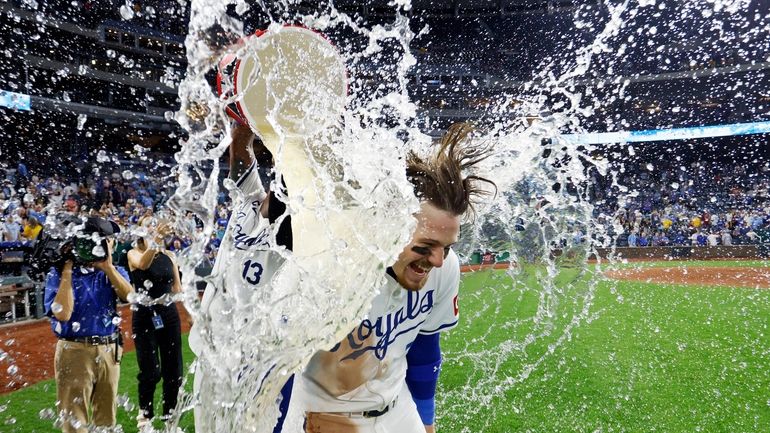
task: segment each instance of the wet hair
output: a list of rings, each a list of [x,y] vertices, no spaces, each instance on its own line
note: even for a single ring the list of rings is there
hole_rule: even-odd
[[[492,149],[487,143],[474,142],[469,138],[474,129],[469,123],[459,123],[451,126],[439,142],[437,150],[427,161],[411,151],[407,156],[407,177],[413,185],[416,196],[422,202],[428,202],[440,209],[456,215],[463,215],[470,211],[472,216],[474,209],[474,202],[490,194],[490,190],[482,188],[482,184],[487,184],[493,187],[496,193],[497,186],[491,180],[471,174],[463,177],[463,172],[489,157]]]

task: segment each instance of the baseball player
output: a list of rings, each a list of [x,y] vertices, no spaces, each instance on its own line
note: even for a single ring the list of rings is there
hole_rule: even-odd
[[[247,417],[250,405],[260,389],[245,389],[249,384],[260,385],[270,373],[250,370],[248,359],[241,358],[252,351],[252,347],[239,348],[244,333],[249,332],[248,323],[236,323],[231,319],[238,316],[233,311],[250,312],[254,305],[253,294],[270,282],[272,276],[284,261],[281,250],[292,250],[292,238],[290,218],[285,212],[285,204],[276,198],[276,191],[266,191],[260,178],[260,170],[269,167],[270,155],[248,127],[235,123],[231,134],[230,155],[230,179],[234,180],[237,187],[231,216],[211,274],[220,282],[208,285],[201,300],[202,318],[194,323],[189,336],[190,347],[199,358],[194,383],[194,393],[205,408],[219,408],[223,411],[240,410]],[[245,417],[217,417],[217,413],[203,412],[199,403],[195,407],[195,432],[234,431],[249,423]],[[281,413],[286,413],[292,384],[290,378],[282,392]],[[222,347],[232,351],[235,358],[229,363],[222,360]],[[225,418],[237,423],[233,426],[220,425]],[[201,321],[209,322],[205,333]],[[227,407],[227,402],[234,402],[235,407]],[[224,290],[231,291],[230,296],[225,296]],[[280,431],[280,419],[275,431]]]
[[[307,433],[434,432],[434,397],[441,361],[439,334],[455,326],[458,319],[459,260],[451,248],[458,239],[461,219],[472,207],[472,199],[486,194],[479,184],[493,182],[476,176],[463,177],[463,172],[489,156],[489,147],[480,147],[469,141],[470,126],[456,124],[445,135],[436,154],[426,161],[411,153],[407,165],[407,174],[421,203],[420,211],[416,214],[417,226],[411,243],[404,248],[396,263],[387,269],[387,282],[379,291],[366,318],[342,341],[330,350],[317,352],[295,381],[293,400],[305,416],[305,429]]]

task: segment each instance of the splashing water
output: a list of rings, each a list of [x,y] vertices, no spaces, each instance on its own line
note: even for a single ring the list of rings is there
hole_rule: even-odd
[[[300,142],[279,133],[275,138],[277,172],[291,163],[284,160],[297,145],[313,172],[314,182],[312,190],[289,190],[287,201],[292,215],[309,215],[325,229],[320,242],[328,247],[319,259],[275,250],[286,260],[272,284],[243,300],[227,289],[223,273],[214,272],[205,281],[217,289],[225,304],[224,317],[212,317],[202,310],[194,288],[195,272],[214,227],[220,156],[228,149],[230,128],[223,108],[234,101],[216,97],[205,78],[225,54],[259,49],[259,40],[238,44],[212,43],[213,28],[225,29],[231,42],[245,37],[242,23],[227,14],[227,6],[234,5],[239,14],[247,9],[243,2],[193,0],[187,47],[189,70],[178,91],[183,104],[175,119],[190,132],[177,158],[180,168],[179,187],[169,205],[178,214],[191,210],[205,225],[181,261],[185,303],[200,328],[202,346],[198,348],[197,373],[215,379],[216,386],[199,390],[216,398],[202,400],[200,395],[188,395],[181,406],[188,410],[195,405],[223,431],[271,431],[277,415],[275,400],[286,377],[299,369],[314,351],[332,346],[362,317],[382,280],[384,272],[410,238],[417,202],[404,175],[403,158],[408,149],[426,150],[432,141],[414,126],[417,110],[406,91],[407,73],[417,62],[408,48],[414,35],[407,17],[399,13],[392,24],[366,29],[331,6],[313,14],[289,13],[293,2],[281,3],[282,15],[258,3],[271,19],[269,30],[278,33],[283,22],[298,22],[317,31],[331,32],[343,27],[367,42],[339,46],[352,77],[348,104],[339,124]],[[658,4],[649,0],[632,7],[629,2],[608,3],[598,23],[586,18],[584,8],[575,8],[574,26],[590,30],[570,57],[545,59],[536,78],[521,84],[518,99],[528,101],[513,111],[503,108],[491,110],[479,139],[493,143],[495,154],[478,173],[497,182],[497,197],[479,209],[475,223],[465,225],[459,251],[467,253],[475,249],[508,250],[511,264],[505,274],[478,274],[493,299],[476,299],[476,311],[464,311],[473,323],[503,317],[522,304],[529,312],[493,325],[472,340],[446,352],[446,363],[469,369],[465,384],[439,394],[440,422],[453,431],[486,431],[494,417],[482,418],[482,425],[471,424],[486,407],[494,407],[569,341],[581,324],[597,319],[593,306],[597,282],[586,269],[586,259],[600,247],[611,247],[610,223],[594,217],[588,172],[614,177],[605,161],[594,158],[595,147],[574,144],[560,137],[563,132],[584,132],[581,121],[595,116],[605,98],[621,97],[630,82],[610,79],[619,66],[611,57],[635,38],[637,15]],[[357,72],[386,58],[384,45],[398,53],[392,79],[376,91],[368,90],[356,78]],[[707,16],[738,11],[746,1],[724,1],[682,11],[683,16]],[[651,38],[662,33],[661,25],[646,27]],[[538,120],[526,125],[522,116],[538,113]],[[225,185],[238,203],[238,191],[227,180]],[[343,220],[348,237],[335,230]],[[501,411],[510,416],[518,410],[516,405]],[[411,7],[408,1],[397,2],[405,12]],[[597,71],[608,71],[608,77],[597,76]],[[277,115],[268,107],[268,118]]]
[[[276,397],[288,374],[295,372],[318,349],[331,347],[349,331],[350,325],[361,317],[384,278],[384,265],[394,261],[402,246],[407,243],[414,223],[411,216],[417,206],[401,162],[405,149],[395,130],[373,126],[365,127],[351,110],[343,113],[343,123],[303,140],[287,137],[278,130],[273,143],[277,171],[288,170],[302,158],[313,169],[311,189],[290,182],[287,200],[294,221],[323,221],[312,241],[298,242],[293,255],[277,249],[286,260],[266,290],[256,290],[244,299],[224,285],[226,270],[214,271],[206,281],[216,289],[222,308],[201,311],[194,292],[188,293],[187,302],[200,330],[196,378],[205,377],[208,382],[193,398],[219,431],[270,431],[277,417]],[[184,104],[176,119],[192,131],[184,149],[176,156],[181,166],[180,188],[170,202],[175,210],[191,210],[207,224],[190,248],[194,254],[182,260],[184,281],[189,287],[193,268],[213,229],[219,158],[229,143],[224,140],[212,147],[223,130],[230,133],[222,111],[225,103],[213,96],[204,76],[218,61],[216,53],[193,35],[187,38],[189,64],[188,75],[179,89]],[[224,15],[224,3],[193,2],[190,35],[204,34],[215,21],[238,36],[243,36],[240,26]],[[184,110],[193,104],[206,105],[208,114],[204,121],[190,118]],[[275,108],[268,107],[267,119],[274,119],[282,101],[278,100]],[[256,38],[246,48],[259,49],[262,41]],[[270,31],[278,33],[282,27],[271,23]],[[208,311],[219,311],[224,317],[211,317]],[[232,260],[220,252],[219,261]],[[233,324],[225,328],[216,325],[222,322]]]

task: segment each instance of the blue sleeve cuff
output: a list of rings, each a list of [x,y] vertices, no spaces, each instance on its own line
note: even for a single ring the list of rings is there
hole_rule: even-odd
[[[416,338],[407,355],[408,368],[406,375],[406,383],[411,393],[419,414],[424,425],[433,425],[435,416],[435,390],[440,371],[441,357],[439,338],[440,334],[426,335],[421,334]]]
[[[273,433],[282,433],[283,425],[285,421],[289,406],[291,398],[294,379],[294,375],[289,377],[289,378],[282,388],[279,406],[280,414],[275,426],[274,425]]]
[[[435,418],[435,401],[433,398],[429,399],[419,399],[413,398],[417,408],[417,410],[424,425],[433,425]]]

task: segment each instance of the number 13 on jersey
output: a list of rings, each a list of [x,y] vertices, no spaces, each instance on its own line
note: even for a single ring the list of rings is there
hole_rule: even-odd
[[[246,260],[248,261],[244,262],[242,276],[244,280],[253,285],[255,285],[260,282],[263,271],[263,267],[260,263],[250,260]]]

